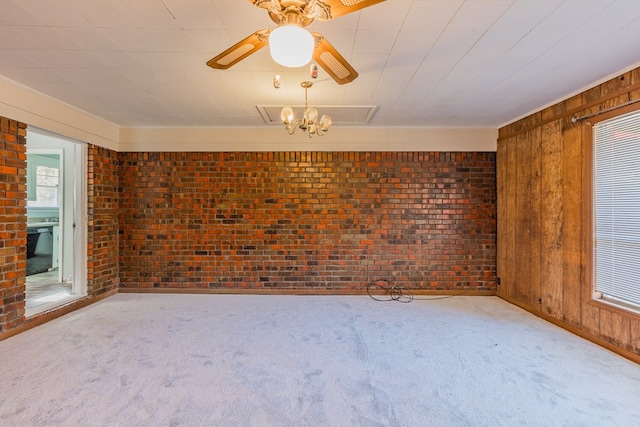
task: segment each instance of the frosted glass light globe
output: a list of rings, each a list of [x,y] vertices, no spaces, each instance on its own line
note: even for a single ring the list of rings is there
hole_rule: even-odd
[[[314,39],[310,32],[299,26],[295,25],[285,25],[272,30],[269,36],[269,44],[271,56],[275,62],[283,66],[295,68],[305,65],[311,61],[314,47]]]
[[[312,108],[307,108],[304,113],[304,117],[307,121],[309,123],[314,123],[317,121],[318,117],[318,113],[316,108],[310,107]]]
[[[281,120],[282,120],[284,124],[288,124],[292,122],[293,122],[294,116],[294,115],[293,111],[291,107],[283,107],[281,111]]]
[[[331,117],[327,115],[323,115],[320,120],[320,126],[323,131],[329,130],[331,128],[332,124],[332,119]]]

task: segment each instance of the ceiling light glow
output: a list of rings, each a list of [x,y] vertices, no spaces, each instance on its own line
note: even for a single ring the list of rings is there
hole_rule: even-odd
[[[269,36],[269,46],[272,58],[277,63],[283,66],[293,68],[303,66],[307,64],[311,61],[315,42],[313,37],[310,32],[297,25],[285,25],[272,30]]]

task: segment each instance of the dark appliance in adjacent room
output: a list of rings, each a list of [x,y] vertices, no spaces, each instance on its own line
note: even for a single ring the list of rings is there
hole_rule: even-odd
[[[26,276],[49,271],[52,267],[53,243],[53,226],[44,226],[42,227],[27,227],[27,261]],[[40,242],[40,247],[37,246]]]

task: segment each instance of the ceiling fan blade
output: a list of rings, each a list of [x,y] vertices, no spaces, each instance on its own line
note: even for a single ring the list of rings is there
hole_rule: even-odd
[[[324,21],[336,18],[379,3],[386,0],[311,0],[306,9],[307,15],[319,20]]]
[[[355,70],[320,33],[312,33],[316,41],[316,46],[313,53],[314,61],[319,65],[339,84],[345,84],[350,82],[357,78],[358,74]]]
[[[249,0],[254,6],[269,10],[279,10],[280,8],[280,4],[278,0]]]
[[[268,43],[268,37],[271,30],[263,29],[252,34],[218,55],[208,61],[207,65],[216,69],[227,69],[234,65],[238,62],[262,48]]]

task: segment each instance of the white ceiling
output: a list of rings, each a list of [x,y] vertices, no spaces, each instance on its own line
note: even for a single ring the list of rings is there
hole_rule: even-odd
[[[367,126],[498,127],[640,62],[640,0],[389,0],[328,22],[314,22],[309,29],[322,33],[360,74],[354,82],[340,86],[321,71],[309,93],[309,104],[321,106],[378,106]],[[206,61],[260,28],[276,28],[265,11],[244,0],[0,0],[0,75],[123,127],[154,126],[267,126],[255,105],[303,104],[304,94],[299,82],[309,79],[308,67],[287,70],[273,62],[266,47],[228,70],[214,70],[205,65]],[[281,89],[274,89],[272,82],[275,73],[282,75]]]

